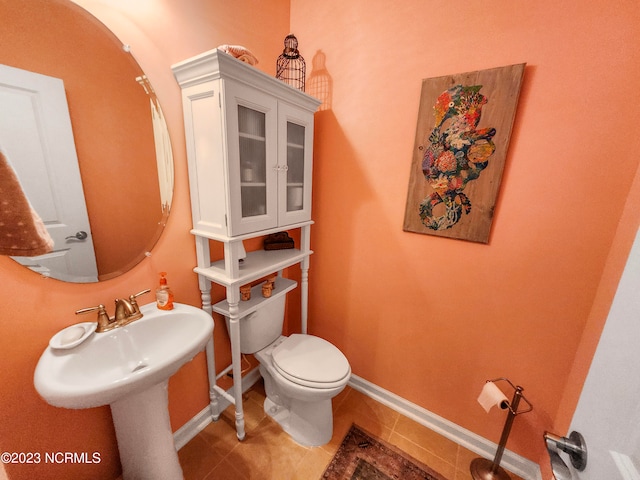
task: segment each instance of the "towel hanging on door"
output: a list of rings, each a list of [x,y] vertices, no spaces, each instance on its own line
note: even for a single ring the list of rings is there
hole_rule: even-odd
[[[29,202],[21,186],[18,178],[5,153],[0,149],[0,254],[12,256],[35,256],[44,254],[52,251],[54,243],[41,219]]]

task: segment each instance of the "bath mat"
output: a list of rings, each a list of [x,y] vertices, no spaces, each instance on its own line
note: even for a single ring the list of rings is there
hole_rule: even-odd
[[[375,437],[353,423],[340,447],[322,476],[322,480],[448,480],[430,468],[406,454],[399,449]]]

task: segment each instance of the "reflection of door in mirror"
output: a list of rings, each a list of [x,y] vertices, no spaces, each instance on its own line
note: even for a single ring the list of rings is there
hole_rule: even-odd
[[[85,230],[92,237],[84,243],[93,243],[99,281],[112,279],[134,267],[150,252],[161,234],[169,215],[173,182],[173,164],[168,134],[158,101],[148,83],[140,84],[145,75],[127,48],[102,23],[72,1],[66,0],[0,0],[0,17],[3,22],[0,32],[0,64],[56,78],[63,80],[82,183],[91,229],[71,231],[66,237]],[[51,278],[64,277],[52,271]],[[160,172],[157,167],[160,162],[165,168]],[[40,171],[44,175],[56,172]],[[72,238],[70,242],[80,243]]]
[[[6,66],[0,64],[0,109],[3,113],[0,117],[0,145],[7,155],[31,204],[43,220],[54,243],[54,251],[35,257],[14,257],[18,262],[46,276],[57,271],[57,278],[69,281],[96,282],[98,275],[90,227],[80,175],[68,108],[62,80]],[[76,232],[86,232],[86,236],[82,234],[76,236]]]

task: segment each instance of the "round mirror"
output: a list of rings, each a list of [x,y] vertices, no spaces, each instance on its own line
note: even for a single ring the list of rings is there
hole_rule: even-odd
[[[0,17],[4,21],[0,33],[0,155],[13,171],[37,221],[45,226],[54,248],[47,253],[35,256],[11,255],[16,261],[44,275],[70,282],[93,282],[113,278],[129,270],[143,259],[159,238],[169,214],[173,189],[173,161],[169,136],[159,103],[151,86],[128,49],[96,18],[69,0],[0,0]]]

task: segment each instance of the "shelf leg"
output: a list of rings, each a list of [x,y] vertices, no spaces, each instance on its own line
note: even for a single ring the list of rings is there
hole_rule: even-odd
[[[310,261],[310,257],[306,256],[301,262],[300,266],[301,268],[301,327],[301,331],[303,334],[307,334],[308,320],[308,291],[309,287],[308,280],[309,276],[308,276]],[[307,252],[310,250],[310,225],[308,225],[301,228],[301,250]]]
[[[212,336],[206,346],[206,355],[209,384],[210,411],[213,421],[218,421],[221,413],[218,401],[218,394],[216,390],[215,360],[213,336]]]
[[[216,385],[216,374],[213,335],[206,346],[206,351],[207,369],[209,384],[210,412],[213,420],[216,421],[220,418],[220,407],[218,401],[218,394],[215,389]],[[212,315],[211,281],[202,275],[198,275],[199,288],[201,292],[202,309]],[[207,238],[200,237],[196,237],[196,253],[198,265],[210,265],[210,257],[209,242]]]
[[[207,370],[209,385],[210,411],[213,421],[217,421],[220,416],[220,409],[218,401],[218,394],[215,389],[216,383],[216,376],[215,359],[213,333],[210,339],[206,346],[205,353],[206,351]],[[202,309],[206,311],[211,315],[212,313],[211,297],[210,290],[211,285],[210,281],[199,275],[199,281],[202,299]]]
[[[200,277],[199,281],[201,293],[202,309],[212,315],[212,306],[211,287],[211,283],[206,280],[202,281],[202,276],[198,276]]]
[[[202,301],[202,309],[206,311],[210,314],[212,313],[211,292],[211,281],[202,275],[198,275],[198,280]],[[210,265],[211,261],[208,239],[201,237],[196,237],[196,247],[197,265]]]
[[[307,333],[308,317],[308,283],[309,261],[309,257],[306,257],[301,263],[301,284],[300,288],[301,298],[301,333],[306,334]]]
[[[240,441],[244,440],[245,436],[245,427],[242,394],[242,375],[240,346],[239,317],[239,306],[240,296],[239,287],[227,287],[227,299],[229,307],[229,332],[231,344],[232,364],[233,379],[234,383],[233,388],[233,394],[235,401],[235,420],[237,436]]]

